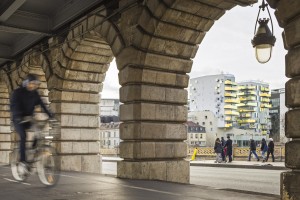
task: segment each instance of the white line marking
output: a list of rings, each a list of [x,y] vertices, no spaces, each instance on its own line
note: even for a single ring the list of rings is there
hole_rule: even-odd
[[[20,183],[24,185],[31,185],[31,184],[23,182],[21,182],[14,180],[6,178],[2,178],[4,179],[11,182]]]

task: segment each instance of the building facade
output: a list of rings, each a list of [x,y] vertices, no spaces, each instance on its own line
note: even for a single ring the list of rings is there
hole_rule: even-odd
[[[285,114],[288,110],[288,109],[285,105],[285,90],[286,89],[282,88],[280,89],[275,89],[271,91],[271,96],[270,101],[271,99],[272,108],[270,108],[271,128],[270,133],[270,137],[272,137],[273,138],[275,142],[279,142],[284,143],[288,140],[285,136],[285,129],[284,131],[285,125]]]
[[[186,143],[187,141],[188,146],[206,146],[206,136],[205,127],[201,126],[197,123],[191,121],[187,121],[187,123],[186,123],[188,131],[187,132],[187,138]]]
[[[119,116],[119,109],[120,103],[119,99],[101,99],[100,104],[100,116]]]
[[[120,143],[120,139],[119,128],[120,123],[119,122],[115,123],[111,122],[113,123],[102,123],[100,127],[100,134],[99,138],[100,142],[100,148],[109,149],[114,148],[118,148]]]
[[[220,74],[218,75],[212,75],[195,78],[191,79],[189,88],[190,94],[190,111],[201,111],[208,110],[213,112],[217,119],[217,128],[229,128],[235,126],[236,117],[239,115],[237,111],[237,106],[238,102],[237,95],[238,88],[235,82],[235,77],[230,74]]]
[[[270,99],[271,95],[270,93],[269,84],[259,81],[246,81],[238,83],[239,90],[238,95],[240,103],[238,105],[238,110],[239,114],[238,125],[241,129],[250,130],[254,130],[254,132],[262,135],[266,135],[270,133],[271,124],[270,121],[269,109],[271,108]]]

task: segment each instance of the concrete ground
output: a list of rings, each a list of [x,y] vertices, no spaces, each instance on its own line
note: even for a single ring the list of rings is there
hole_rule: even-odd
[[[22,183],[14,181],[11,175],[9,166],[2,166],[0,168],[0,186],[1,190],[0,195],[0,199],[7,200],[19,200],[29,199],[33,200],[37,199],[41,200],[45,199],[62,200],[112,200],[154,200],[152,199],[161,200],[192,200],[196,199],[207,200],[251,200],[255,199],[266,200],[272,200],[279,199],[278,195],[256,193],[243,191],[225,190],[210,187],[188,184],[181,184],[156,181],[132,180],[124,179],[120,179],[113,176],[108,176],[96,174],[68,172],[62,172],[58,185],[52,188],[46,188],[42,185],[39,182],[36,175],[32,175],[27,181]]]

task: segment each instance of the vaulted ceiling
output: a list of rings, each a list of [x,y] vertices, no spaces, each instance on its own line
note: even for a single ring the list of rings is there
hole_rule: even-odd
[[[42,40],[54,35],[62,29],[69,27],[70,23],[92,10],[110,1],[104,0],[1,0],[0,3],[0,67],[10,61],[14,61],[25,51]]]

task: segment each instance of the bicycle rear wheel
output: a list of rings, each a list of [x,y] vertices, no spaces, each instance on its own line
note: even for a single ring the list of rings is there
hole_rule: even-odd
[[[49,146],[45,146],[44,148],[43,146],[38,155],[37,170],[39,178],[42,183],[47,186],[55,186],[59,179],[60,173],[58,166],[58,157],[56,151],[53,147]]]
[[[11,164],[10,162],[11,166],[12,176],[18,181],[24,181],[27,177],[27,175],[26,174],[21,172],[20,168],[22,168],[18,165],[20,164],[19,159],[20,156],[19,149],[14,149],[12,153],[11,154]]]

